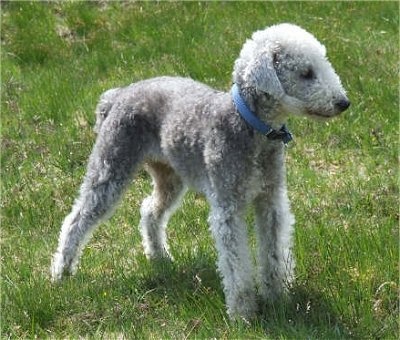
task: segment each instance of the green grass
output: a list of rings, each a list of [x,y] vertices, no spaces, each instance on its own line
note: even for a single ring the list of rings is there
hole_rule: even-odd
[[[18,338],[163,338],[216,338],[325,339],[329,338],[392,339],[398,337],[398,261],[399,249],[398,226],[398,117],[399,7],[397,2],[185,3],[104,3],[72,2],[44,3],[11,2],[1,4],[1,85],[2,163],[1,294],[1,337]],[[293,117],[288,124],[296,139],[287,151],[289,192],[296,217],[295,252],[297,260],[297,280],[291,302],[270,308],[252,325],[229,322],[225,313],[223,293],[215,269],[216,254],[207,226],[208,207],[202,197],[190,192],[181,210],[171,220],[169,231],[175,262],[169,266],[155,266],[147,262],[142,251],[138,229],[139,204],[151,189],[148,175],[140,173],[115,216],[99,228],[84,253],[78,274],[58,285],[50,284],[48,270],[63,218],[68,213],[78,189],[93,142],[94,107],[101,91],[160,74],[188,76],[222,89],[229,89],[233,64],[242,44],[253,31],[274,23],[285,21],[297,23],[312,32],[326,45],[330,59],[341,77],[352,102],[351,108],[340,118],[327,124]]]

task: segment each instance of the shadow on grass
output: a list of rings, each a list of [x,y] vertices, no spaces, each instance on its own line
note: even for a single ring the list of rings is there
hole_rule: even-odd
[[[207,318],[212,314],[218,315],[214,329],[224,327],[226,320],[224,300],[220,277],[217,273],[215,265],[215,258],[203,256],[187,260],[183,265],[169,262],[152,262],[145,265],[142,272],[125,278],[124,285],[128,289],[132,304],[136,305],[145,314],[151,314],[151,318],[165,317],[164,313],[173,304],[178,311],[192,309],[191,313],[180,313],[181,317],[188,318],[202,315],[203,309],[207,309],[211,312],[203,315]],[[249,330],[276,338],[283,337],[292,338],[307,334],[312,337],[341,338],[349,338],[351,334],[337,313],[332,306],[330,301],[316,290],[303,284],[295,286],[291,291],[290,298],[273,305],[265,306],[253,324],[238,326],[239,330],[243,326]],[[203,334],[199,328],[197,335],[204,336],[215,336],[215,331]],[[157,312],[151,311],[152,306],[156,306]],[[231,326],[235,328],[235,322]],[[116,283],[121,288],[120,284]]]
[[[351,337],[351,333],[343,323],[340,316],[334,309],[330,301],[319,292],[310,287],[297,285],[291,289],[289,298],[264,307],[259,320],[260,326],[264,329],[265,333],[274,338],[296,338],[301,335],[307,334],[309,338],[320,338],[339,339]]]
[[[54,336],[95,336],[105,333],[148,335],[150,325],[165,322],[176,335],[186,331],[184,325],[199,320],[199,326],[189,335],[201,337],[220,337],[230,333],[236,337],[250,335],[293,338],[307,334],[312,337],[343,338],[350,335],[329,303],[322,295],[306,286],[296,286],[291,293],[291,300],[266,307],[261,315],[251,325],[227,324],[224,306],[224,298],[219,277],[216,271],[214,258],[202,255],[179,263],[147,263],[145,259],[140,264],[140,271],[126,273],[117,268],[114,272],[96,273],[81,272],[57,285],[51,285],[46,276],[32,280],[29,286],[23,285],[21,289],[9,292],[5,308],[14,307],[13,313],[9,313],[9,327],[3,328],[3,334],[13,337]],[[162,330],[153,325],[155,334],[166,336],[171,333],[162,334]]]
[[[264,307],[254,323],[247,327],[273,338],[293,338],[307,334],[312,337],[339,338],[348,338],[352,335],[328,299],[316,290],[303,284],[293,287],[290,293],[290,298]],[[222,309],[220,314],[225,313],[224,298],[220,278],[217,273],[214,264],[214,259],[198,260],[194,259],[194,261],[183,266],[176,266],[170,263],[159,263],[151,268],[143,281],[143,286],[150,291],[154,291],[159,300],[168,296],[177,304],[187,304],[190,300],[187,295],[192,295],[198,299],[210,301],[206,296],[210,294],[219,301],[214,307]],[[221,323],[226,321],[220,319]]]

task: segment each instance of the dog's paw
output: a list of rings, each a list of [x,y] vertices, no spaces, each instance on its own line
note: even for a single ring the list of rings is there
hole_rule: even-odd
[[[255,293],[249,290],[238,294],[236,298],[232,302],[228,303],[227,307],[227,311],[229,316],[231,320],[243,321],[247,324],[251,323],[251,321],[255,319],[257,315],[258,311],[258,305],[256,301]]]
[[[68,265],[65,260],[63,256],[58,252],[56,252],[53,257],[52,262],[50,267],[50,271],[51,281],[54,283],[61,281],[65,276],[69,276],[74,274],[74,267],[70,264]]]
[[[148,247],[146,248],[145,249],[145,255],[148,260],[156,262],[173,262],[174,258],[166,247],[151,247],[153,248]]]

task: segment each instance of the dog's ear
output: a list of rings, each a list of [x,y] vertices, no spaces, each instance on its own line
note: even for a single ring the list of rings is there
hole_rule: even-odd
[[[277,48],[268,47],[259,52],[251,62],[248,66],[247,70],[247,79],[251,79],[257,90],[263,92],[267,93],[279,100],[285,93],[278,77],[276,71],[275,65],[277,61],[277,55],[279,52]]]
[[[253,83],[257,91],[263,92],[268,94],[279,101],[283,111],[294,114],[301,114],[304,109],[304,106],[302,102],[296,98],[286,94],[277,75],[276,68],[279,58],[280,51],[279,47],[272,48],[271,46],[259,52],[248,66],[246,71],[247,73],[247,79]]]

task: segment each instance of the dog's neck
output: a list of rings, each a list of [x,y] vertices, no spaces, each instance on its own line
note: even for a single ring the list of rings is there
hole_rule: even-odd
[[[288,116],[287,112],[284,112],[281,107],[278,100],[266,93],[262,93],[258,92],[255,88],[247,88],[243,87],[241,90],[241,95],[248,105],[250,109],[254,112],[256,116],[264,121],[274,129],[278,130],[286,123]]]
[[[232,87],[231,92],[232,99],[235,105],[237,110],[243,119],[258,132],[266,136],[270,140],[279,140],[286,144],[291,140],[292,140],[292,136],[284,124],[276,127],[269,123],[262,120],[261,116],[256,114],[256,109],[251,109],[246,101],[238,84],[234,84]],[[254,102],[252,103],[256,108],[260,105]],[[276,119],[273,124],[277,124]],[[262,114],[265,110],[261,110]]]

